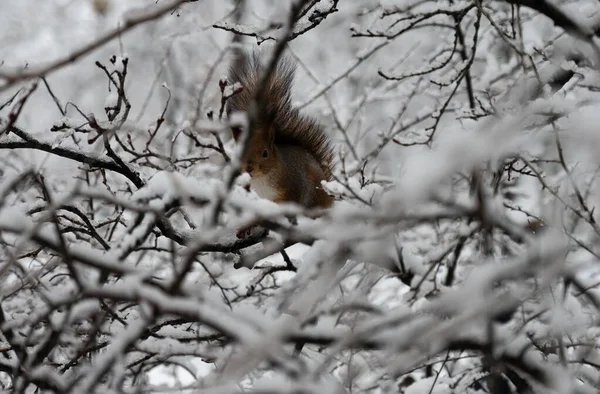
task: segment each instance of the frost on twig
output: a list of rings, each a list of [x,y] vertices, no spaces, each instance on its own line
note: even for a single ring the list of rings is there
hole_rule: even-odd
[[[109,392],[430,393],[585,393],[598,392],[599,227],[596,207],[599,202],[598,79],[595,37],[600,7],[596,0],[556,4],[544,1],[384,1],[378,2],[294,1],[292,6],[265,1],[228,3],[160,0],[156,3],[106,1],[102,13],[92,15],[85,2],[62,9],[53,2],[9,1],[9,16],[0,15],[4,44],[0,53],[0,387],[10,392],[99,393]],[[263,199],[253,190],[249,174],[239,175],[240,157],[249,143],[233,144],[231,128],[241,128],[246,136],[264,126],[257,111],[225,115],[226,101],[244,88],[223,78],[231,50],[253,45],[242,36],[265,43],[271,67],[285,51],[299,66],[292,94],[299,115],[317,118],[336,146],[334,179],[321,185],[337,201],[325,212]],[[242,239],[235,235],[248,226],[255,229]],[[26,27],[34,26],[45,34],[29,34]],[[260,88],[254,100],[265,100]]]

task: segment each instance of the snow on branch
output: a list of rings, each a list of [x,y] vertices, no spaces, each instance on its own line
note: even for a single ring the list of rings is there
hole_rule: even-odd
[[[7,46],[0,49],[0,388],[10,392],[95,393],[113,392],[376,393],[591,393],[600,390],[597,317],[600,312],[600,230],[596,208],[600,201],[598,44],[599,2],[400,0],[340,2],[334,0],[202,2],[160,0],[151,6],[140,0],[79,2],[68,7],[25,0],[6,0],[9,16],[0,15],[0,31]],[[319,185],[336,200],[330,209],[307,209],[278,197],[276,202],[259,197],[264,185],[242,171],[242,158],[263,134],[279,132],[259,110],[271,99],[267,83],[283,55],[297,64],[290,102],[274,109],[320,124],[336,147],[332,177]],[[266,66],[259,75],[247,111],[228,115],[228,102],[246,87],[225,77],[233,50],[256,50],[256,43],[266,45]],[[315,170],[298,154],[277,169],[289,180],[285,190],[305,186],[294,172]],[[243,128],[241,141],[233,141],[232,128]]]

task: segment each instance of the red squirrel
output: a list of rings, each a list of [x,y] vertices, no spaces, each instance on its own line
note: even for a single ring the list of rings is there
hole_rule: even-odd
[[[312,118],[302,114],[291,104],[291,91],[296,66],[287,57],[281,58],[266,83],[265,100],[259,104],[259,118],[257,124],[250,137],[247,153],[241,159],[241,171],[250,174],[250,187],[261,197],[278,203],[287,202],[294,202],[306,208],[329,208],[334,200],[322,187],[321,182],[332,180],[334,152],[331,141],[322,127]],[[242,86],[242,90],[228,99],[227,115],[239,111],[247,111],[251,100],[255,94],[261,76],[264,70],[259,53],[255,52],[251,55],[245,54],[229,69],[229,83],[239,82]],[[241,133],[240,128],[232,128],[233,139],[238,143]]]

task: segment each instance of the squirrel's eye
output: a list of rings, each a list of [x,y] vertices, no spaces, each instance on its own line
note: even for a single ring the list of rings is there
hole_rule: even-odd
[[[265,150],[262,152],[262,157],[265,158],[269,157],[268,156],[268,152],[269,151]]]

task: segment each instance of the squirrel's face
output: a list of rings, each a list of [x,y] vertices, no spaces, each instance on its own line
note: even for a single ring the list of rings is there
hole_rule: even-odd
[[[251,176],[256,177],[268,174],[276,167],[276,159],[274,149],[274,143],[269,134],[260,129],[255,131],[251,137],[246,154],[242,159],[241,168],[241,172],[246,172]]]

